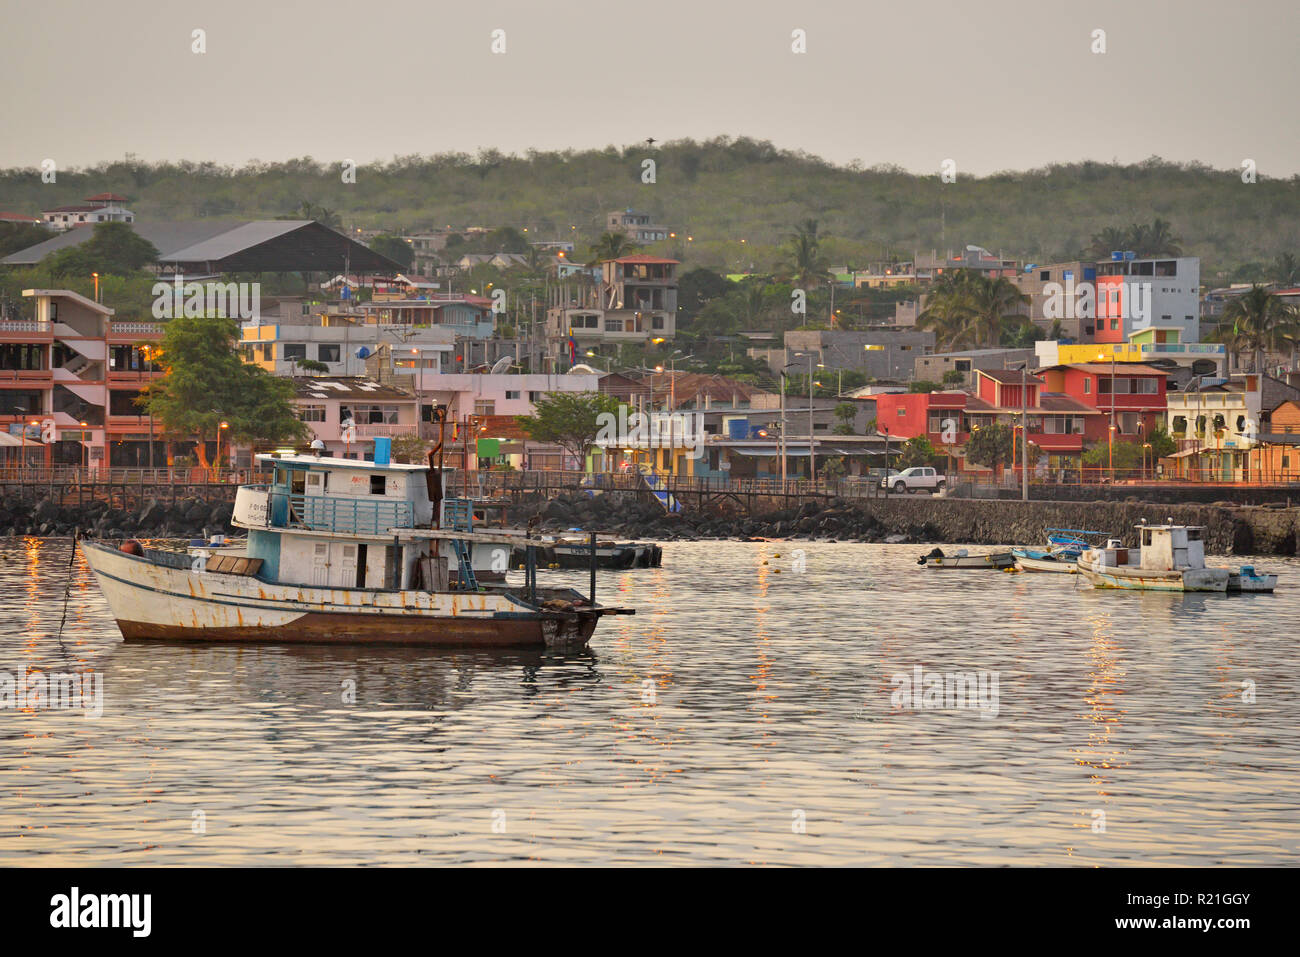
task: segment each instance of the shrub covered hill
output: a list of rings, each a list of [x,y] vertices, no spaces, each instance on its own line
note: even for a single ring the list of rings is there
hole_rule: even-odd
[[[59,172],[55,184],[43,184],[38,169],[0,170],[0,210],[33,212],[105,191],[122,193],[142,220],[291,217],[308,207],[339,226],[399,233],[424,228],[513,226],[531,239],[576,239],[582,251],[599,235],[606,211],[632,206],[677,231],[677,237],[655,248],[721,271],[767,270],[779,263],[781,245],[801,221],[817,219],[830,262],[854,264],[978,244],[1005,256],[1040,262],[1071,258],[1087,250],[1104,230],[1162,219],[1170,223],[1184,253],[1202,257],[1205,279],[1228,278],[1300,248],[1300,177],[1243,182],[1242,171],[1152,159],[1131,166],[1088,161],[974,178],[957,171],[956,183],[942,183],[938,170],[920,174],[889,166],[839,166],[812,155],[745,138],[722,137],[597,150],[503,154],[496,150],[403,157],[357,168],[354,182],[345,182],[341,162],[301,158],[278,163],[251,162],[238,168],[200,162],[145,163],[132,158]],[[654,183],[643,182],[643,160],[655,160]]]

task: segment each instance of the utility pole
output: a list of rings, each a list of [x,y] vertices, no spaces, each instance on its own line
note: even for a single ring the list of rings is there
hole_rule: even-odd
[[[813,390],[814,386],[813,363],[813,356],[810,352],[808,356],[809,370],[809,407],[808,414],[809,430],[808,434],[810,463],[809,476],[810,481],[816,482],[813,410]]]
[[[784,494],[787,478],[786,435],[786,414],[785,393],[786,373],[783,368],[780,373],[780,416],[781,420],[779,441],[780,445],[782,491]]]
[[[1028,359],[1022,366],[1022,416],[1021,420],[1022,430],[1022,501],[1028,501],[1029,495],[1028,451],[1027,394],[1027,373]]]

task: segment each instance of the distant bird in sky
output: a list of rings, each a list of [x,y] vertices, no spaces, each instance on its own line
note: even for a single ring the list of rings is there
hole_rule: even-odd
[[[652,147],[658,141],[652,137],[646,139],[647,147]]]

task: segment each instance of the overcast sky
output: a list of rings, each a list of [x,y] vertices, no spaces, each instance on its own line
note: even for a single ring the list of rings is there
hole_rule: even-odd
[[[62,168],[119,158],[210,160],[230,164],[310,155],[321,161],[387,159],[400,154],[454,151],[586,148],[656,139],[745,135],[840,162],[891,163],[925,173],[952,157],[960,173],[976,174],[1084,159],[1136,161],[1154,154],[1229,168],[1251,157],[1265,175],[1288,176],[1299,172],[1300,4],[1292,0],[986,0],[900,0],[887,4],[854,0],[465,0],[461,2],[196,0],[1,0],[0,166],[34,167],[50,157]],[[790,52],[794,29],[807,31],[807,54]],[[206,30],[206,54],[191,52],[193,30]],[[505,30],[506,53],[491,53],[491,32]],[[1095,29],[1105,30],[1106,53],[1091,53]]]

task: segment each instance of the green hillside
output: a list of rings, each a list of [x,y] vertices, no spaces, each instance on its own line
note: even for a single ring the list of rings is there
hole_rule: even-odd
[[[1126,166],[1090,162],[941,183],[938,175],[918,175],[894,168],[851,169],[760,141],[724,137],[701,143],[690,140],[584,152],[413,156],[357,169],[355,184],[343,183],[339,166],[303,159],[233,168],[189,162],[148,164],[129,159],[60,173],[56,184],[42,184],[37,169],[0,171],[0,211],[32,212],[106,190],[123,193],[142,220],[291,216],[305,201],[336,211],[345,226],[408,230],[430,226],[513,225],[540,239],[596,237],[605,211],[631,206],[678,230],[680,239],[662,246],[696,264],[724,270],[771,267],[779,255],[778,247],[802,220],[817,219],[831,261],[862,262],[976,243],[1006,256],[1041,262],[1078,255],[1102,229],[1161,218],[1170,222],[1186,253],[1202,256],[1206,280],[1242,277],[1282,253],[1300,250],[1300,177],[1243,184],[1239,171],[1153,160]],[[641,183],[642,159],[656,160],[657,183]]]

